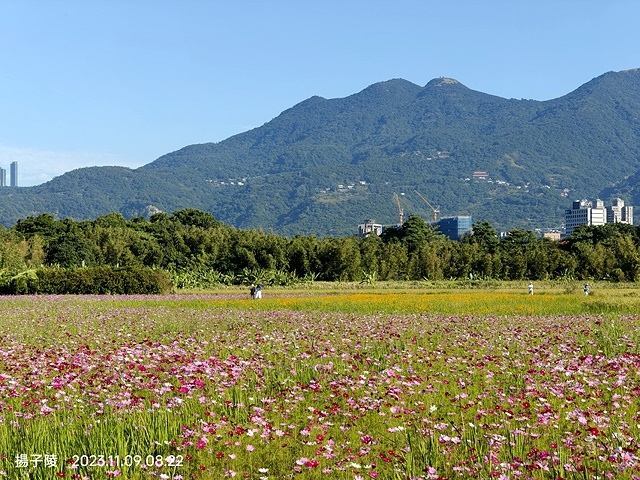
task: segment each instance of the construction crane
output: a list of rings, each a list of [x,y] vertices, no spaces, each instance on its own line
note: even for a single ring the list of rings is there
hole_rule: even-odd
[[[403,219],[404,211],[400,203],[400,201],[399,197],[397,193],[394,193],[394,199],[398,207],[399,213],[399,225],[402,226],[403,224]]]
[[[422,200],[433,210],[433,222],[436,223],[437,221],[437,214],[440,213],[440,207],[434,208],[423,195],[416,191],[414,192],[423,199]]]

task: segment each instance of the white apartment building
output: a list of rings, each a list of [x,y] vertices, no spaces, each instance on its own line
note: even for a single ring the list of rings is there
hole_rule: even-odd
[[[619,198],[612,201],[612,205],[606,207],[607,217],[607,223],[625,223],[633,225],[633,206],[625,206],[623,200]]]
[[[375,223],[374,220],[366,220],[365,223],[358,225],[358,236],[362,237],[366,237],[372,234],[379,236],[383,233],[383,225]]]
[[[594,203],[585,199],[574,201],[571,209],[565,209],[565,221],[566,235],[568,236],[572,234],[576,227],[581,225],[598,226],[608,223],[616,223],[620,222],[633,224],[633,207],[629,206],[624,206],[624,201],[620,199],[613,200],[613,205],[609,207],[605,207],[604,202],[598,198]]]

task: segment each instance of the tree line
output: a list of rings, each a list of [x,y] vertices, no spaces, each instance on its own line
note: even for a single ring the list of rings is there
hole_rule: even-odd
[[[417,216],[411,215],[401,227],[385,229],[381,236],[355,237],[282,236],[259,230],[242,230],[220,223],[210,214],[196,209],[185,209],[172,213],[157,213],[148,219],[140,217],[127,220],[116,212],[89,221],[57,220],[50,213],[19,220],[13,227],[0,229],[0,286],[15,283],[22,285],[35,275],[44,278],[43,270],[61,272],[80,269],[110,268],[109,275],[148,270],[165,272],[174,288],[204,288],[218,284],[245,284],[256,282],[284,285],[302,281],[348,281],[474,279],[522,280],[562,279],[636,281],[640,280],[640,227],[623,224],[607,224],[599,227],[581,226],[567,239],[560,241],[539,238],[529,230],[514,230],[502,239],[488,222],[475,223],[471,232],[460,241],[452,241]]]

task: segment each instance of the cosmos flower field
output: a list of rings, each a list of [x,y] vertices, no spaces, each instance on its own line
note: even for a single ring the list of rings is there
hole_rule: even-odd
[[[435,313],[405,306],[400,312],[348,311],[338,308],[293,308],[286,298],[261,303],[260,309],[248,300],[205,295],[138,297],[0,297],[0,478],[69,479],[317,479],[640,479],[640,314]],[[405,297],[407,303],[423,301],[416,295]],[[445,302],[456,303],[455,294]]]

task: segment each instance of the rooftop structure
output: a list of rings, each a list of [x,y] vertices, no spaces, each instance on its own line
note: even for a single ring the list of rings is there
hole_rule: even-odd
[[[474,171],[472,176],[473,180],[480,181],[488,180],[489,176],[487,172],[485,171]]]

